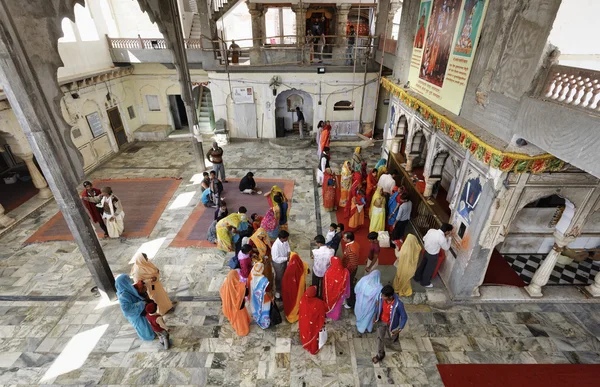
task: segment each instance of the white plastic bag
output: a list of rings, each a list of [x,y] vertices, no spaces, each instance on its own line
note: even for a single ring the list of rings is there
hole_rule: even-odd
[[[379,231],[378,234],[378,238],[379,244],[381,248],[389,248],[390,246],[390,240],[389,233],[386,231]]]
[[[321,349],[325,344],[327,340],[327,332],[324,326],[320,331],[319,334],[319,339],[318,348]]]

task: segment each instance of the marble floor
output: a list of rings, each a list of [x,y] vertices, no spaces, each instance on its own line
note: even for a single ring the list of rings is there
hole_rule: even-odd
[[[396,346],[388,347],[386,360],[374,366],[370,359],[375,354],[376,342],[374,334],[361,335],[354,329],[354,316],[345,309],[341,320],[328,324],[329,341],[316,357],[303,350],[299,340],[297,324],[284,323],[272,329],[263,330],[254,324],[248,337],[237,337],[221,312],[218,290],[228,270],[225,254],[213,248],[176,248],[168,246],[200,199],[198,175],[189,144],[183,142],[139,143],[142,148],[135,153],[119,155],[93,172],[91,178],[181,177],[183,181],[148,238],[101,241],[114,274],[130,272],[129,260],[137,250],[146,252],[161,270],[163,283],[170,295],[180,302],[164,319],[172,329],[173,348],[168,351],[162,350],[157,342],[142,342],[124,318],[117,303],[104,304],[90,293],[93,283],[74,242],[23,243],[38,228],[57,212],[57,205],[53,202],[40,208],[0,238],[0,385],[145,385],[274,386],[357,386],[442,385],[436,364],[479,363],[600,363],[600,304],[451,303],[438,279],[428,291],[414,284],[415,295],[405,300],[409,321]],[[331,214],[323,211],[315,188],[313,167],[316,163],[316,151],[312,149],[285,150],[272,148],[266,143],[232,143],[225,147],[225,165],[229,176],[242,177],[251,165],[255,176],[296,180],[289,227],[291,247],[308,261],[312,238],[332,221]],[[352,152],[352,148],[334,148],[333,166],[337,168]],[[379,148],[364,149],[370,165],[377,161]],[[391,279],[394,267],[380,267]]]

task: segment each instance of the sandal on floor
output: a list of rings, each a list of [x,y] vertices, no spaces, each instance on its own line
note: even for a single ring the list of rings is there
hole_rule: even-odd
[[[373,364],[376,364],[382,361],[384,359],[380,359],[378,356],[374,356],[372,359]]]

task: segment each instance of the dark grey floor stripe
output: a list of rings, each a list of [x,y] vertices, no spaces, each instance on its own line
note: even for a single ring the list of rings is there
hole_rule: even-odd
[[[220,296],[178,296],[174,298],[179,302],[195,302],[193,301],[200,302],[221,302],[221,300]]]
[[[57,301],[69,301],[73,296],[6,296],[0,295],[0,301]]]
[[[321,217],[320,206],[319,189],[316,176],[316,172],[313,168],[313,187],[314,197],[315,209],[316,223],[316,227],[317,235],[322,235],[322,230]]]

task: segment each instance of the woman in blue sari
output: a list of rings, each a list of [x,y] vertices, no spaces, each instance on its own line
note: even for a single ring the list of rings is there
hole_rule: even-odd
[[[250,290],[252,316],[254,320],[261,328],[265,329],[270,326],[270,315],[271,301],[272,299],[270,293],[266,291],[269,284],[268,279],[263,275],[264,269],[264,264],[258,262],[254,264],[251,274],[248,279]]]
[[[142,340],[151,341],[155,339],[155,334],[149,322],[142,314],[145,310],[146,303],[144,297],[141,296],[133,286],[128,276],[123,273],[116,278],[115,283],[117,294],[121,309],[125,317],[132,325],[135,329],[138,335]]]
[[[378,270],[374,270],[370,273],[359,280],[355,287],[356,298],[356,302],[354,310],[356,318],[356,322],[357,328],[360,333],[364,333],[365,331],[372,332],[373,328],[373,318],[376,312],[377,302],[379,296],[382,288],[380,281],[380,273]]]
[[[392,194],[389,199],[387,205],[387,212],[388,216],[387,221],[387,225],[393,228],[396,222],[396,218],[399,210],[398,196],[400,195],[399,190],[395,187]]]

